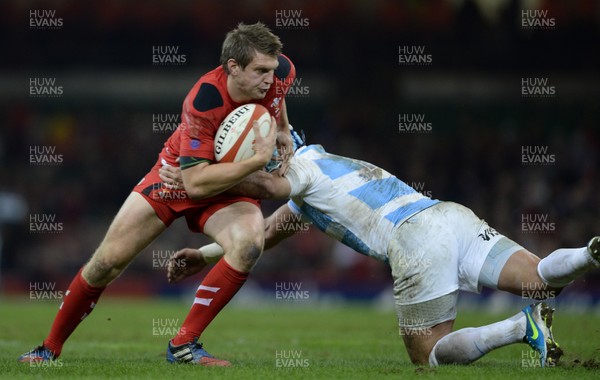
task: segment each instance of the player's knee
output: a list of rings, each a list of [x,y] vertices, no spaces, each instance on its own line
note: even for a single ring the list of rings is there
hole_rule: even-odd
[[[432,350],[425,350],[421,348],[423,347],[420,347],[416,349],[408,350],[410,360],[411,360],[412,364],[421,366],[424,365],[429,365],[429,352]]]
[[[414,357],[411,356],[411,360],[412,364],[416,365],[423,366],[429,365],[428,354],[427,356],[423,355],[419,355]]]
[[[412,329],[406,330],[401,327],[400,333],[403,338],[404,343],[411,362],[415,365],[429,365],[429,355],[436,343],[430,339],[428,335],[422,335],[423,332],[430,331],[430,328],[420,329]],[[418,334],[413,334],[418,330]]]
[[[84,268],[83,275],[84,279],[92,286],[105,286],[119,276],[123,271],[127,265],[127,262],[123,262],[123,260],[119,260],[116,256],[105,255],[101,254],[97,251]]]
[[[251,243],[244,247],[240,252],[239,258],[241,262],[244,266],[248,267],[248,270],[252,268],[259,258],[262,252],[262,245],[260,246],[254,243]]]
[[[94,257],[86,264],[82,274],[83,278],[92,286],[104,286],[115,278],[116,278],[111,267],[103,259]]]
[[[224,250],[227,261],[234,269],[245,272],[250,272],[262,253],[264,246],[264,237],[263,224],[257,222],[251,223],[245,223],[242,228],[232,228],[230,237],[221,243]]]
[[[241,241],[234,245],[233,249],[229,253],[229,257],[234,260],[236,264],[235,266],[241,270],[249,272],[252,268],[259,258],[262,252],[263,247],[263,243],[262,239],[251,239],[249,240]]]

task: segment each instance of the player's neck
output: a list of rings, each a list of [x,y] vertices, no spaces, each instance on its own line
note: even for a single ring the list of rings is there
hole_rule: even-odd
[[[252,99],[244,94],[243,93],[235,84],[234,80],[231,76],[227,76],[227,91],[229,96],[233,102],[241,104],[247,103],[251,101]]]

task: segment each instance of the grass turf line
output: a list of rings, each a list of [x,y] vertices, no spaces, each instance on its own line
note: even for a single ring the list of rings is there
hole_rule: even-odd
[[[51,366],[32,366],[15,362],[18,356],[41,342],[47,333],[58,306],[58,302],[24,301],[3,298],[0,303],[0,378],[15,379],[21,378],[134,379],[162,379],[201,375],[226,379],[371,379],[407,377],[453,379],[484,378],[488,379],[525,378],[562,379],[567,377],[596,378],[600,373],[600,317],[585,315],[565,315],[557,311],[554,330],[556,338],[566,352],[562,366],[548,369],[531,368],[527,361],[528,348],[524,345],[514,345],[497,350],[470,366],[449,366],[432,369],[415,367],[410,362],[398,333],[394,311],[381,312],[371,307],[358,305],[326,309],[279,306],[257,309],[226,308],[201,337],[206,349],[214,355],[232,361],[234,368],[207,368],[188,365],[170,365],[164,360],[167,343],[184,318],[189,306],[182,302],[164,301],[102,299],[97,308],[69,339],[58,362]],[[488,324],[510,316],[517,311],[510,310],[504,315],[492,315],[460,310],[455,328]]]

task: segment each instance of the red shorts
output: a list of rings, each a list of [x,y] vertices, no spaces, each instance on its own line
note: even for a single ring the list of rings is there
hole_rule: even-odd
[[[167,188],[160,179],[158,171],[160,167],[160,161],[152,169],[132,190],[139,193],[150,203],[160,220],[168,227],[177,218],[184,216],[190,231],[201,233],[206,222],[215,212],[234,203],[241,202],[248,202],[260,207],[259,200],[247,197],[239,196],[232,196],[221,194],[208,198],[196,201],[190,199],[185,190],[172,190]]]

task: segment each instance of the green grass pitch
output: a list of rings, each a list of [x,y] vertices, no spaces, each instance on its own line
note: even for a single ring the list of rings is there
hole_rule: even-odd
[[[105,298],[65,345],[61,358],[54,365],[39,367],[16,363],[17,356],[40,343],[48,331],[57,307],[57,302],[23,301],[12,299],[0,299],[0,377],[9,379],[28,378],[127,379],[178,379],[203,377],[217,379],[390,379],[409,378],[476,379],[531,379],[600,378],[600,317],[596,315],[566,315],[559,312],[555,315],[555,336],[566,352],[562,366],[547,369],[533,368],[527,363],[528,349],[522,344],[509,346],[495,351],[470,366],[449,366],[432,369],[415,367],[410,363],[397,329],[394,311],[379,311],[372,307],[359,305],[330,308],[277,305],[254,309],[227,307],[201,337],[208,351],[219,357],[230,360],[235,366],[227,368],[207,368],[190,365],[172,365],[165,362],[165,349],[172,332],[183,320],[190,305],[176,301],[124,300]],[[503,316],[459,310],[456,327],[477,326],[491,323],[514,314],[515,310],[508,310]]]

